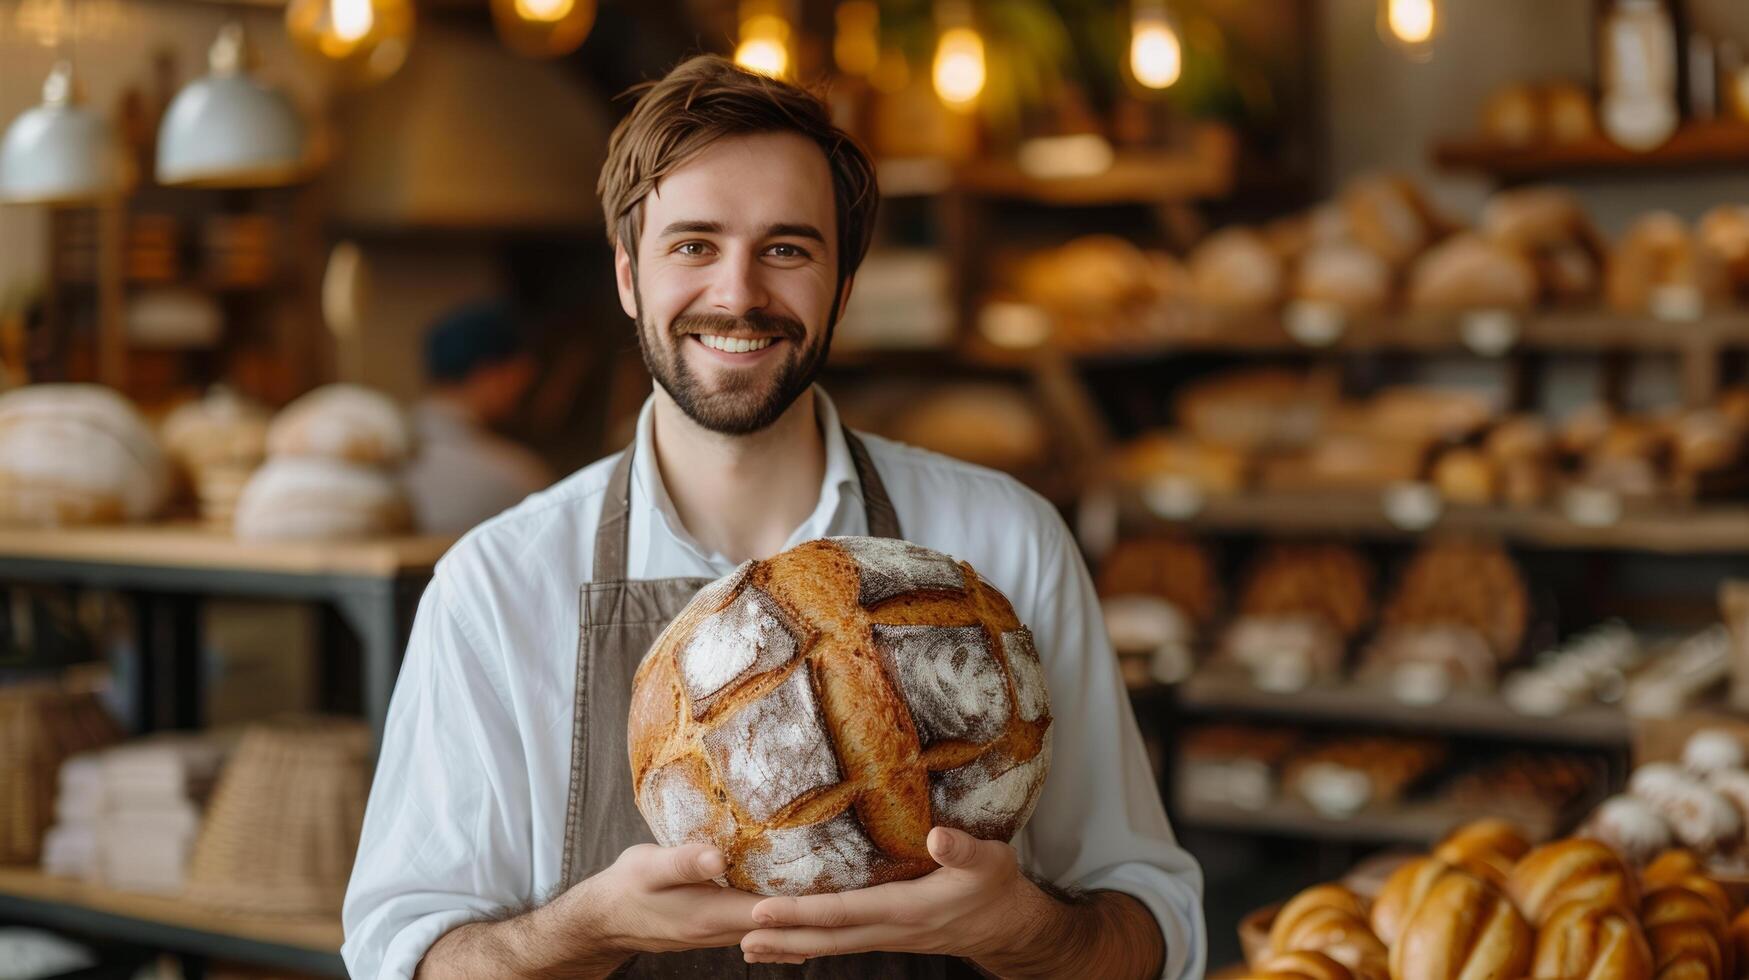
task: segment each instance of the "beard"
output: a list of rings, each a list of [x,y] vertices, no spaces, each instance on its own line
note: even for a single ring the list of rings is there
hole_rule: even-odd
[[[690,419],[707,430],[725,435],[746,435],[768,428],[814,383],[823,366],[837,317],[831,316],[818,342],[805,348],[807,331],[795,318],[756,311],[743,316],[688,314],[677,317],[666,329],[660,329],[645,316],[640,297],[638,325],[640,351],[648,371]],[[723,369],[713,391],[688,366],[682,347],[697,333],[743,336],[750,334],[781,337],[788,345],[786,355],[780,364]]]

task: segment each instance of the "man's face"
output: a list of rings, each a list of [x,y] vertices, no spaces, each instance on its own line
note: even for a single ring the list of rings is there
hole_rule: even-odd
[[[690,418],[711,431],[738,436],[771,425],[813,381],[823,363],[836,317],[837,234],[832,179],[825,156],[814,143],[796,134],[780,133],[724,138],[664,178],[643,202],[643,221],[635,270],[623,247],[616,249],[616,271],[623,308],[637,321],[642,354],[651,374]]]

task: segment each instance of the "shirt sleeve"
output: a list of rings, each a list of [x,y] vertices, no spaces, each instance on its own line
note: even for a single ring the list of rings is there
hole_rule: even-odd
[[[1031,624],[1046,669],[1053,722],[1053,762],[1039,801],[1023,835],[1033,871],[1063,886],[1121,891],[1144,903],[1158,921],[1166,944],[1164,979],[1197,978],[1205,974],[1207,950],[1200,866],[1175,841],[1102,620],[1090,576],[1062,520],[1050,510],[1042,542]]]
[[[423,594],[391,703],[356,858],[342,910],[345,940],[341,953],[350,975],[359,979],[410,978],[430,946],[451,929],[531,900],[532,870],[527,856],[531,819],[522,748],[503,683],[502,658],[493,656],[448,604],[441,572]]]

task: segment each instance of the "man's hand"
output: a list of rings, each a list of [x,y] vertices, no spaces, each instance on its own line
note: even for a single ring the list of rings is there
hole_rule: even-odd
[[[697,843],[669,848],[648,844],[630,847],[608,868],[578,884],[544,906],[505,921],[472,923],[451,931],[436,942],[422,960],[417,975],[421,979],[490,976],[534,979],[607,977],[634,954],[733,946],[756,927],[751,914],[760,897],[712,883],[726,868],[726,858],[717,848]]]
[[[742,939],[742,949],[748,962],[800,963],[807,958],[877,950],[973,957],[991,954],[1015,943],[1042,911],[1037,900],[1050,901],[1021,874],[1014,848],[1004,843],[978,840],[960,831],[937,826],[926,839],[930,854],[941,867],[922,878],[836,894],[764,899],[753,908],[752,917],[761,928]]]

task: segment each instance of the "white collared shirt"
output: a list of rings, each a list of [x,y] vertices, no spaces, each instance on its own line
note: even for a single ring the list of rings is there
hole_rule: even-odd
[[[579,586],[591,580],[596,524],[614,456],[593,464],[472,531],[443,557],[422,599],[389,712],[358,854],[344,905],[344,958],[354,978],[408,978],[434,941],[458,925],[548,897],[560,880],[575,705]],[[1008,476],[866,434],[864,439],[908,539],[966,561],[1010,598],[1019,618],[1030,626],[1046,668],[1053,723],[1053,763],[1034,814],[1015,842],[1028,869],[1061,885],[1119,890],[1143,901],[1159,921],[1168,949],[1165,978],[1201,978],[1206,964],[1200,869],[1174,841],[1099,612],[1089,575],[1065,525],[1051,505]],[[626,571],[630,578],[720,577],[735,563],[700,546],[684,529],[661,482],[652,444],[653,404],[647,401],[637,424]],[[785,544],[868,531],[859,482],[831,400],[816,389],[816,405],[828,455],[818,505]]]
[[[428,398],[415,405],[412,415],[418,439],[418,453],[403,471],[403,481],[413,505],[418,528],[423,532],[458,534],[507,509],[553,482],[551,471],[532,450],[494,433],[464,407],[446,400]]]

